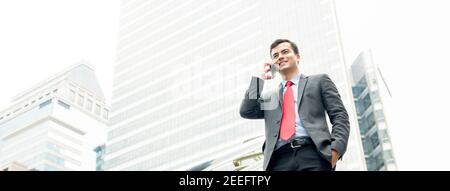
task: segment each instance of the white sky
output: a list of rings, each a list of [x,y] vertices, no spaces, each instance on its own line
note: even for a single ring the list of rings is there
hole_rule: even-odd
[[[449,143],[450,125],[446,120],[449,114],[450,103],[446,100],[450,98],[450,81],[447,77],[450,67],[450,59],[448,51],[450,50],[450,27],[449,23],[450,13],[450,1],[440,0],[336,0],[338,15],[347,63],[351,64],[361,50],[372,48],[375,63],[379,65],[390,88],[393,96],[389,106],[388,124],[394,148],[394,154],[397,158],[398,165],[401,170],[450,170],[450,160]]]
[[[2,90],[0,97],[0,108],[7,106],[12,97],[25,90],[71,66],[82,60],[88,61],[95,71],[108,103],[110,99],[117,38],[119,11],[119,0],[41,0],[37,1],[29,0],[5,0],[0,2],[0,86]]]
[[[450,104],[446,99],[450,97],[447,75],[450,63],[450,32],[449,17],[450,1],[442,0],[336,0],[338,16],[347,64],[350,65],[360,51],[371,48],[374,55],[374,60],[380,67],[393,95],[388,106],[388,124],[394,146],[394,151],[400,170],[450,170],[450,152],[448,148],[450,144],[446,142],[450,133],[450,128],[446,119],[449,113]],[[0,110],[6,107],[12,97],[81,60],[87,60],[94,68],[109,104],[111,95],[112,79],[117,37],[119,6],[119,0],[38,0],[6,0],[0,2],[0,85],[1,89],[0,100]]]

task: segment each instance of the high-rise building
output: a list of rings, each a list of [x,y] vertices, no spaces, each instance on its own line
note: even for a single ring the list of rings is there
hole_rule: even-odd
[[[300,68],[304,74],[328,73],[335,83],[349,112],[352,127],[348,150],[342,161],[338,163],[337,170],[365,170],[365,164],[355,115],[349,76],[344,62],[333,0],[283,0],[279,1],[259,0],[218,0],[156,1],[137,0],[135,1],[123,1],[121,8],[118,48],[118,54],[115,68],[110,129],[106,147],[105,166],[106,170],[186,170],[201,166],[208,166],[210,161],[220,161],[225,158],[233,159],[243,157],[251,151],[261,151],[262,138],[255,148],[235,147],[253,138],[264,135],[264,120],[244,120],[239,115],[239,107],[245,91],[249,84],[252,73],[270,58],[269,47],[274,40],[280,38],[287,38],[299,44],[301,57]],[[230,153],[235,153],[235,157],[230,157]]]
[[[94,150],[96,153],[96,171],[103,171],[104,169],[104,161],[105,149],[105,145],[103,144],[104,145],[97,146]],[[106,134],[106,131],[105,132]]]
[[[3,165],[2,169],[0,170],[5,171],[29,171],[32,169],[29,169],[25,166],[17,162],[14,161],[6,165]]]
[[[371,171],[384,170],[398,170],[393,152],[392,145],[388,129],[388,124],[384,109],[383,99],[389,98],[390,92],[388,87],[384,80],[378,67],[374,64],[371,51],[367,51],[361,52],[352,65],[351,68],[353,79],[353,92],[358,120],[367,166],[367,170]]]
[[[14,98],[11,106],[0,113],[0,169],[4,169],[13,162],[17,162],[31,169],[46,171],[63,170],[96,170],[96,155],[94,148],[106,142],[106,129],[109,110],[105,105],[105,99],[96,79],[94,71],[87,65],[80,63],[23,92]]]

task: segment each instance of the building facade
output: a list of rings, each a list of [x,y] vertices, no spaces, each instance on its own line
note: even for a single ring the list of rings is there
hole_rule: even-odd
[[[105,105],[104,96],[97,82],[94,71],[87,64],[80,63],[35,86],[15,97],[11,106],[0,113],[0,168],[15,162],[22,164],[25,168],[46,171],[81,170],[96,170],[96,155],[94,148],[106,142],[106,131],[109,109]]]
[[[105,145],[103,144],[99,146],[94,149],[94,150],[96,154],[96,171],[103,171],[104,169],[104,163],[105,149]],[[105,132],[106,134],[106,131]]]
[[[29,169],[25,166],[17,162],[14,161],[6,165],[3,165],[2,170],[3,171],[30,171],[34,169]]]
[[[387,118],[384,111],[383,98],[389,98],[390,93],[387,85],[384,81],[378,68],[373,61],[371,51],[363,51],[357,58],[352,65],[351,69],[353,77],[353,92],[357,115],[364,151],[367,166],[367,170],[371,171],[392,170],[398,170],[393,152],[391,140],[389,135]]]
[[[365,170],[365,163],[355,115],[349,75],[344,62],[333,0],[284,0],[280,1],[256,0],[206,0],[190,1],[137,0],[122,2],[121,11],[118,47],[114,78],[111,118],[111,126],[108,132],[106,148],[105,170],[187,170],[212,161],[229,161],[229,170],[233,170],[232,161],[252,153],[246,147],[236,147],[255,137],[264,136],[264,120],[244,120],[239,115],[239,106],[253,74],[265,61],[270,60],[269,47],[274,40],[280,38],[287,38],[299,44],[301,57],[300,68],[302,72],[308,75],[320,73],[328,73],[336,84],[350,115],[352,129],[347,153],[338,164],[338,170]],[[257,139],[261,141],[250,150],[257,152],[261,150],[263,139]],[[266,83],[265,91],[273,90],[275,79],[272,83]],[[229,156],[234,152],[234,157]]]

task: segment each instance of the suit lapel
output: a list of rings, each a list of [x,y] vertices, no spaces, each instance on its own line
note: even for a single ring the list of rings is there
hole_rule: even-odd
[[[280,83],[279,88],[279,105],[281,109],[282,107],[283,94],[284,86],[283,88],[283,83]]]
[[[304,89],[306,85],[308,79],[305,75],[301,74],[300,77],[298,87],[298,104],[302,103],[301,102],[302,97]],[[280,109],[282,106],[283,94],[284,86],[283,88],[283,83],[280,83],[279,88],[279,103]]]
[[[308,79],[305,75],[301,74],[300,77],[298,87],[298,108],[300,111],[300,105],[304,90],[305,87]]]

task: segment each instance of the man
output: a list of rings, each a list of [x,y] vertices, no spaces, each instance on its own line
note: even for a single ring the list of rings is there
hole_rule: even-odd
[[[263,146],[264,158],[263,169],[269,171],[327,171],[334,170],[337,160],[341,158],[346,150],[349,133],[349,124],[348,115],[337,89],[327,74],[308,76],[301,74],[298,65],[300,58],[298,49],[294,42],[284,39],[278,39],[271,44],[270,52],[273,63],[264,63],[264,72],[259,77],[253,77],[240,108],[240,116],[247,119],[265,119],[265,141]],[[268,109],[261,106],[266,101],[260,97],[264,81],[274,78],[269,75],[270,67],[277,67],[283,80],[279,87],[279,101],[276,107]],[[332,131],[330,135],[327,124],[325,113],[326,111],[332,124]]]

